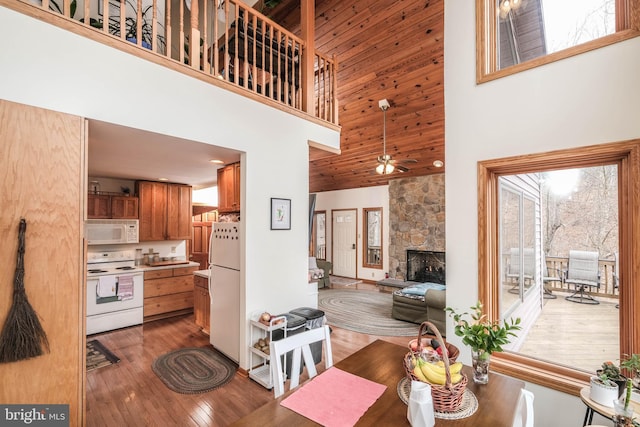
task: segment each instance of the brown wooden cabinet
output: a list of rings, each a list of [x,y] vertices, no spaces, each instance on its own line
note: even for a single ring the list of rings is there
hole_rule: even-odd
[[[193,284],[193,272],[198,270],[199,267],[180,267],[167,269],[149,270],[144,272],[144,320],[145,322],[192,312],[194,303]]]
[[[87,199],[87,218],[92,219],[138,219],[138,198],[136,197],[89,193]]]
[[[111,218],[118,219],[138,219],[138,205],[139,201],[137,197],[127,196],[111,196]]]
[[[217,170],[218,205],[218,209],[219,213],[231,213],[240,212],[240,187],[241,183],[240,170],[240,162],[235,162]]]
[[[91,219],[106,219],[111,218],[111,198],[109,195],[95,194],[88,194],[87,203],[87,217]]]
[[[191,239],[191,187],[187,185],[145,181],[138,181],[136,185],[139,198],[139,241],[174,240]]]
[[[210,298],[208,286],[208,278],[194,275],[194,322],[201,328],[204,333],[209,334],[210,328]]]

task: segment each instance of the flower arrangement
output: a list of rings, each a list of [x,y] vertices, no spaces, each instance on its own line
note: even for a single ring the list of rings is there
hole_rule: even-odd
[[[482,309],[483,306],[479,300],[476,305],[471,307],[472,313],[465,312],[458,315],[451,307],[446,307],[445,310],[453,319],[455,323],[455,334],[462,338],[463,343],[469,346],[473,351],[478,353],[479,357],[488,359],[493,352],[499,352],[503,351],[502,346],[510,343],[510,337],[516,337],[515,331],[520,330],[520,318],[504,321],[501,326],[500,321],[489,321]],[[471,321],[464,319],[465,316],[469,316]]]

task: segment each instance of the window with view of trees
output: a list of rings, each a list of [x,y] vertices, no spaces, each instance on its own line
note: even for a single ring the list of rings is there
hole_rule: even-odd
[[[637,18],[638,0],[579,0],[569,1],[547,0],[476,0],[476,8],[479,19],[477,29],[477,80],[480,82],[507,75],[610,44],[622,40],[639,35]]]
[[[521,318],[523,329],[504,353],[497,354],[492,363],[496,371],[566,392],[577,393],[605,360],[620,360],[623,355],[640,352],[640,324],[637,320],[640,295],[633,272],[640,267],[640,231],[634,224],[640,216],[640,198],[635,194],[640,182],[640,140],[485,161],[478,163],[479,249],[479,296],[490,319]],[[586,287],[584,292],[597,302],[588,304],[570,298],[579,288],[568,280],[569,256],[572,252],[595,253],[597,285]]]

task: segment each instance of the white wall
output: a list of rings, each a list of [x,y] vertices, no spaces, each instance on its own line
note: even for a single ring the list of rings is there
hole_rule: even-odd
[[[357,209],[357,215],[357,265],[356,273],[358,279],[376,281],[384,278],[389,269],[388,262],[389,226],[389,196],[388,185],[380,186],[322,192],[317,194],[315,211],[327,210],[326,229],[327,259],[332,260],[332,238],[331,209]],[[363,255],[362,250],[364,244],[362,237],[363,214],[362,208],[382,207],[383,211],[383,269],[363,268]]]
[[[8,42],[0,45],[2,76],[0,80],[0,98],[8,100],[214,145],[242,150],[242,182],[241,197],[244,240],[241,282],[241,319],[248,319],[248,313],[262,308],[275,312],[283,312],[301,306],[316,306],[317,300],[307,283],[308,195],[308,140],[313,140],[334,148],[339,148],[339,133],[253,101],[211,85],[39,21],[0,6],[0,39]],[[292,199],[292,222],[290,231],[270,231],[270,197]],[[248,343],[248,322],[245,321],[240,342]],[[240,366],[246,368],[248,351],[241,351]],[[284,157],[288,167],[273,167],[281,164]]]
[[[625,140],[640,137],[640,78],[640,38],[630,40],[480,85],[475,84],[475,1],[446,1],[445,6],[445,139],[446,167],[447,304],[460,308],[470,307],[477,299],[477,162],[482,160]],[[585,414],[578,398],[536,386],[536,426],[577,425]],[[470,362],[469,352],[455,336],[450,338],[461,347],[463,361]]]

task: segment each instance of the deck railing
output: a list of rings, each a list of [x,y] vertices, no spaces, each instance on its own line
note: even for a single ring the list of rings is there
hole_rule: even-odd
[[[614,276],[615,274],[615,260],[599,259],[600,283],[600,289],[592,288],[588,289],[588,294],[615,298],[619,298],[619,289],[615,284]],[[568,257],[547,256],[546,260],[549,270],[550,276],[560,278],[560,275],[565,274],[568,268]],[[573,291],[573,284],[570,290],[568,285],[562,281],[550,281],[545,285],[551,290],[562,290]]]
[[[110,35],[124,43],[135,44],[141,52],[150,51],[163,56],[179,64],[225,81],[261,97],[266,98],[337,125],[336,78],[336,59],[316,52],[308,53],[305,41],[273,22],[256,10],[237,0],[99,0],[95,1],[75,0],[17,0],[69,18],[76,23]],[[307,63],[303,56],[308,54],[313,56],[313,69],[302,72]],[[315,105],[307,105],[306,99],[313,99]],[[308,98],[306,91],[313,91],[314,97]]]

